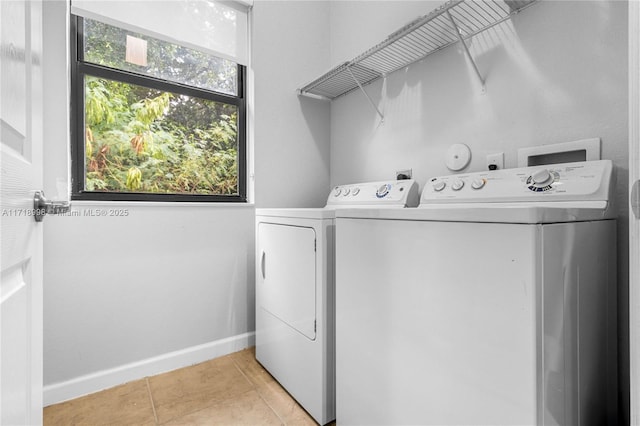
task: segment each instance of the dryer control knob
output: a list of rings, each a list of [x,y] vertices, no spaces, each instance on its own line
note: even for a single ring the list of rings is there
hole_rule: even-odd
[[[474,179],[471,184],[472,188],[478,190],[484,187],[486,183],[486,180],[481,178],[477,179]]]
[[[350,192],[350,189],[349,188],[345,188],[343,192],[342,191],[342,195],[346,197]]]
[[[340,188],[338,187],[337,186],[334,190],[334,197],[338,197],[341,193],[342,192]]]
[[[379,198],[384,198],[389,192],[391,188],[391,185],[389,184],[384,184],[380,186],[376,192],[376,197]]]
[[[356,196],[360,191],[361,190],[358,187],[354,188],[351,192],[352,196]]]
[[[539,185],[544,185],[550,183],[553,179],[553,175],[546,169],[541,169],[532,174],[531,178],[534,184]]]
[[[433,189],[438,192],[443,190],[446,186],[446,182],[442,181],[438,181],[433,184]]]
[[[452,185],[452,189],[455,191],[457,191],[461,190],[464,186],[464,181],[460,180],[455,180]]]

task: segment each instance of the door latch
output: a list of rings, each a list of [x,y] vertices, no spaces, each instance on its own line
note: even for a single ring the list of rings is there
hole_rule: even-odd
[[[36,191],[34,197],[34,217],[37,222],[42,222],[46,214],[60,214],[69,212],[71,207],[70,202],[66,201],[51,201],[47,200],[45,196],[43,191]]]

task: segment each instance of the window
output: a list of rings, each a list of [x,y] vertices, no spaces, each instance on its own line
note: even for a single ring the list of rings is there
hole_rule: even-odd
[[[74,59],[72,70],[73,116],[76,121],[72,129],[73,199],[84,200],[188,201],[246,201],[246,192],[244,66],[202,51],[150,37],[87,18],[74,17],[72,43]]]

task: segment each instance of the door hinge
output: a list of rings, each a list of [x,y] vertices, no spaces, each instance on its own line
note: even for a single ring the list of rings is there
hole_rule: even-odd
[[[314,320],[314,333],[316,333],[317,329],[317,320]]]
[[[317,239],[314,239],[314,252],[318,251],[317,250]]]

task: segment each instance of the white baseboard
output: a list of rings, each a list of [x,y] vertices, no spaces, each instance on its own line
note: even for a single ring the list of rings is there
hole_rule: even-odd
[[[255,331],[239,335],[161,355],[136,362],[78,377],[67,381],[44,386],[43,395],[43,405],[47,406],[106,389],[135,380],[199,363],[244,349],[255,344]]]

